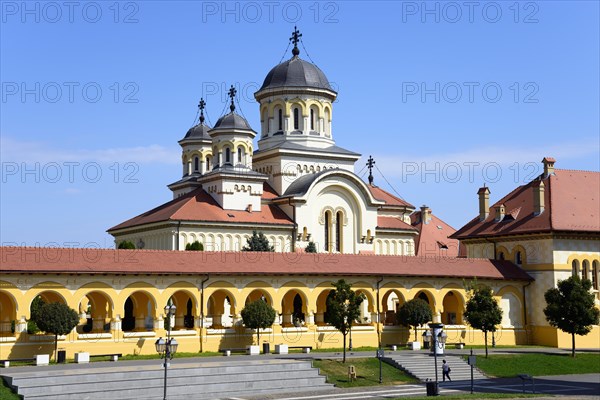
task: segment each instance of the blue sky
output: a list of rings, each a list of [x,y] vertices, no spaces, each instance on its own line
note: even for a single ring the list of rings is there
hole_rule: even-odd
[[[97,2],[1,2],[0,69],[1,90],[1,242],[10,244],[113,247],[107,228],[172,199],[166,185],[181,177],[179,141],[194,121],[200,96],[205,96],[209,119],[214,123],[224,110],[226,89],[233,83],[239,87],[241,110],[256,131],[260,125],[257,105],[252,96],[269,70],[283,58],[293,26],[298,25],[309,57],[322,69],[340,93],[333,112],[333,135],[338,145],[364,154],[355,171],[360,172],[367,156],[372,155],[385,178],[376,171],[374,183],[418,206],[424,204],[457,229],[477,214],[476,189],[485,182],[490,186],[492,202],[539,173],[543,156],[555,156],[557,168],[600,170],[599,117],[599,3],[595,1],[484,2],[220,2],[181,1]],[[301,46],[301,57],[309,58]]]

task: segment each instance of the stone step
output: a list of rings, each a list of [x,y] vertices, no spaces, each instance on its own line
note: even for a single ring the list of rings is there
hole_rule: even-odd
[[[84,383],[72,383],[68,384],[58,381],[51,385],[39,386],[31,386],[23,387],[19,385],[19,394],[26,396],[30,396],[42,394],[59,394],[80,393],[91,389],[99,391],[124,390],[137,387],[146,388],[149,382],[163,382],[164,377],[164,373],[152,377],[140,379],[133,378],[130,380],[112,381],[108,375],[107,380],[102,382]],[[231,374],[205,376],[193,375],[173,377],[169,375],[168,382],[170,386],[200,386],[213,385],[221,383],[227,383],[233,374]],[[277,371],[260,373],[260,381],[264,380],[297,379],[318,377],[318,371],[313,369],[305,370]],[[246,382],[250,382],[257,379],[256,373],[235,374],[235,380]]]
[[[395,354],[385,358],[386,362],[398,368],[423,381],[435,379],[435,370],[434,361],[431,356],[424,354],[407,356]],[[464,360],[460,357],[445,355],[438,358],[438,379],[442,379],[442,363],[440,359],[445,359],[450,366],[451,370],[450,375],[453,380],[471,380],[471,366]],[[473,371],[473,379],[486,379],[488,378],[476,368]]]
[[[191,385],[172,386],[169,380],[168,393],[169,397],[180,399],[186,396],[196,399],[203,398],[228,397],[233,397],[237,394],[241,393],[246,395],[260,391],[279,391],[290,388],[289,383],[281,379],[276,381],[255,379],[248,381],[219,383],[199,386]],[[106,390],[99,392],[93,392],[82,390],[76,393],[24,396],[25,400],[35,399],[52,400],[102,400],[109,399],[113,400],[127,398],[147,399],[162,394],[164,384],[160,381],[146,384],[142,387],[123,389]],[[314,389],[321,386],[331,389],[332,385],[326,385],[324,376],[315,384],[316,377],[308,378],[293,379],[293,387],[309,387]]]
[[[117,383],[123,381],[163,378],[164,370],[160,361],[154,368],[139,370],[125,368],[121,369],[107,368],[83,368],[71,371],[67,374],[63,371],[48,371],[42,376],[33,372],[22,374],[15,374],[9,378],[9,385],[30,387],[54,385],[56,381],[62,385],[77,383],[81,384],[103,382]],[[179,365],[171,363],[168,372],[169,377],[176,378],[197,375],[208,377],[231,374],[279,372],[283,369],[287,371],[300,370],[309,370],[313,368],[309,361],[293,362],[258,365],[244,365],[192,366]]]
[[[313,368],[310,361],[284,360],[275,359],[271,360],[247,361],[233,359],[225,361],[172,363],[168,371],[168,395],[178,399],[210,399],[256,395],[295,391],[316,391],[330,389],[334,386],[325,382],[327,377],[319,375],[318,369]],[[55,399],[68,400],[105,400],[144,399],[163,398],[164,370],[159,360],[157,364],[127,365],[126,362],[104,366],[84,367],[50,368],[43,370],[28,369],[21,372],[17,370],[5,374],[10,385],[16,388],[18,392],[24,399],[49,400]]]

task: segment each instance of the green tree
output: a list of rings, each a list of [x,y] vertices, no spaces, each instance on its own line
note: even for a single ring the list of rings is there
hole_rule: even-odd
[[[247,239],[247,245],[242,248],[242,251],[265,252],[274,252],[275,250],[273,246],[271,246],[268,240],[265,235],[261,232],[254,231],[251,237]]]
[[[397,317],[398,322],[406,326],[414,327],[415,341],[417,341],[417,328],[432,320],[432,312],[428,303],[418,297],[403,304],[401,308],[398,310]]]
[[[498,304],[497,300],[493,298],[492,289],[486,286],[480,286],[475,283],[467,286],[469,298],[466,305],[466,310],[464,314],[465,319],[473,328],[478,329],[484,332],[485,349],[486,359],[488,356],[488,345],[487,336],[488,332],[496,332],[496,327],[502,320],[502,311]]]
[[[36,323],[41,330],[47,333],[54,334],[55,338],[55,360],[56,362],[57,348],[57,343],[58,335],[65,335],[71,332],[74,327],[79,323],[79,317],[76,311],[62,303],[45,303],[41,308]]]
[[[203,251],[204,249],[203,244],[198,241],[194,241],[194,242],[186,244],[185,250],[188,251]]]
[[[305,252],[308,253],[317,253],[317,249],[315,243],[311,241],[306,245]]]
[[[129,241],[123,241],[119,243],[118,248],[119,249],[135,249],[135,246],[133,242]]]
[[[30,334],[37,334],[40,330],[36,322],[39,318],[40,312],[42,307],[45,303],[41,296],[36,296],[32,302],[30,308],[30,318],[27,324],[27,332]]]
[[[351,289],[352,285],[345,282],[343,278],[332,284],[335,289],[331,291],[327,298],[327,305],[328,322],[343,334],[343,361],[345,364],[346,358],[346,337],[352,327],[352,322],[360,317],[360,306],[365,298],[364,293],[357,293]]]
[[[260,329],[265,329],[272,326],[276,317],[276,312],[264,299],[259,299],[250,303],[242,309],[241,314],[244,325],[248,328],[257,330],[257,344],[260,344]]]
[[[599,325],[600,311],[594,306],[594,294],[590,293],[591,283],[588,279],[581,280],[578,276],[572,276],[565,280],[559,280],[556,288],[549,289],[544,295],[547,305],[543,311],[550,325],[572,335],[572,357],[575,357],[575,335],[587,335],[591,330],[593,325]]]

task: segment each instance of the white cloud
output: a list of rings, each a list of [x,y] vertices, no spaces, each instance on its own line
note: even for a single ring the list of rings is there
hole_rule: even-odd
[[[168,148],[158,145],[140,146],[127,148],[83,149],[72,150],[53,148],[47,143],[39,141],[24,141],[2,136],[0,140],[0,154],[3,162],[38,162],[42,163],[53,162],[78,162],[95,161],[101,163],[111,163],[115,162],[124,163],[130,162],[139,163],[178,164],[180,160],[180,152],[175,148]]]

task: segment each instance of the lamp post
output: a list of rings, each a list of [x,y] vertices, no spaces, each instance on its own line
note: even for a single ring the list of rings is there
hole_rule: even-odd
[[[155,343],[156,350],[160,355],[161,359],[165,358],[164,359],[163,368],[164,366],[164,391],[163,400],[167,400],[167,382],[168,360],[172,359],[177,350],[178,344],[175,339],[170,337],[171,329],[171,317],[175,314],[176,310],[176,306],[167,304],[164,309],[165,313],[165,317],[168,318],[167,338],[165,341],[161,336]]]

